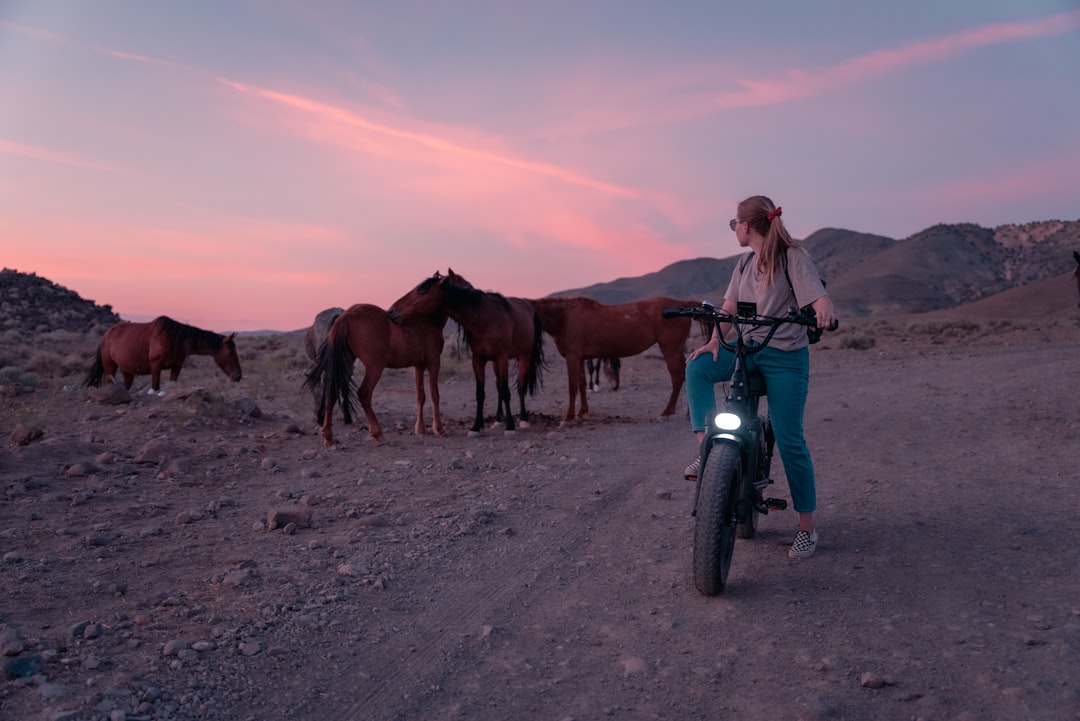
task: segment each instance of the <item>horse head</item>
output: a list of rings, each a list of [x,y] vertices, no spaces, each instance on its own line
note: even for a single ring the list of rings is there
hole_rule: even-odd
[[[448,268],[447,282],[458,287],[469,289],[476,289],[473,285],[462,276],[455,273],[452,268]]]
[[[443,289],[449,277],[440,274],[437,270],[431,277],[426,279],[393,303],[388,310],[388,314],[391,320],[398,323],[413,318],[425,316],[435,316],[442,313]]]
[[[237,382],[241,380],[242,374],[240,363],[235,343],[236,332],[234,332],[223,339],[221,346],[213,355],[215,361],[218,366],[233,382]]]

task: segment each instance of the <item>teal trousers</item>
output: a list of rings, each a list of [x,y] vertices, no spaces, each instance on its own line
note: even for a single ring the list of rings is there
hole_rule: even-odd
[[[785,470],[794,508],[798,512],[813,512],[816,508],[816,490],[813,464],[804,436],[803,419],[809,383],[809,348],[786,352],[768,347],[747,358],[747,370],[759,370],[765,378],[768,408],[772,422],[778,450]],[[686,371],[686,391],[692,430],[702,432],[717,410],[715,385],[729,380],[734,368],[734,354],[721,347],[717,361],[709,354],[699,356],[688,363]]]

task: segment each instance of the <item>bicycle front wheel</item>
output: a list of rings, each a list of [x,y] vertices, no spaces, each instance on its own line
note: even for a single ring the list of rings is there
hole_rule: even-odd
[[[736,536],[736,530],[733,524],[733,491],[739,487],[739,479],[742,473],[740,451],[735,445],[721,444],[712,449],[699,478],[700,487],[696,515],[693,555],[694,584],[699,592],[708,596],[716,596],[724,590],[730,568]]]

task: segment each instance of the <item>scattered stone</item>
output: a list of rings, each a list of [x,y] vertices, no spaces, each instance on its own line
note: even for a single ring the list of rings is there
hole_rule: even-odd
[[[262,651],[262,644],[257,641],[249,641],[242,643],[239,647],[239,651],[242,655],[250,657],[256,655]]]
[[[162,655],[165,657],[176,656],[179,652],[188,648],[186,642],[180,639],[175,639],[167,642],[163,645]]]
[[[871,688],[875,689],[884,687],[886,683],[885,679],[879,675],[873,672],[865,672],[860,675],[860,685],[864,688]]]
[[[44,665],[44,659],[38,655],[33,655],[13,659],[5,663],[5,672],[7,679],[12,680],[23,678],[30,678],[40,673]]]
[[[146,464],[162,464],[179,453],[179,449],[170,442],[163,439],[152,439],[140,448],[133,459],[135,463]]]
[[[128,404],[132,402],[132,398],[129,391],[124,387],[122,383],[116,382],[91,390],[91,399],[99,404],[112,406]]]
[[[267,523],[267,527],[270,531],[279,528],[283,528],[289,524],[294,524],[298,528],[310,528],[313,514],[312,509],[296,505],[273,509],[268,512]]]
[[[7,656],[15,656],[22,652],[25,648],[25,644],[18,630],[10,627],[0,629],[0,655]]]
[[[18,551],[11,551],[4,554],[1,561],[5,564],[16,564],[25,560],[25,557]]]

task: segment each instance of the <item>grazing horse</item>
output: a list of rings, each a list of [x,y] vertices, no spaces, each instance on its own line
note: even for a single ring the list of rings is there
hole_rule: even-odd
[[[444,338],[443,331],[447,319],[445,314],[436,312],[419,316],[400,323],[392,321],[386,310],[370,304],[356,304],[341,313],[333,322],[324,341],[317,350],[314,365],[307,373],[304,386],[313,392],[316,403],[316,417],[326,446],[333,446],[332,421],[334,403],[341,402],[346,424],[351,422],[350,408],[354,360],[359,359],[364,365],[364,375],[356,394],[365,414],[371,438],[380,443],[385,439],[372,406],[373,392],[386,368],[414,368],[417,405],[417,416],[413,432],[423,436],[425,428],[423,413],[425,398],[423,377],[427,371],[433,410],[433,433],[440,437],[443,433],[438,382]]]
[[[394,303],[389,310],[391,317],[402,321],[442,310],[459,324],[471,349],[476,386],[476,417],[469,435],[479,434],[483,427],[483,407],[485,396],[485,369],[489,360],[493,365],[498,396],[497,419],[505,412],[505,429],[508,434],[515,430],[509,385],[509,359],[516,358],[518,371],[517,386],[522,424],[527,424],[528,418],[525,407],[525,393],[534,394],[542,383],[543,357],[543,339],[540,321],[530,302],[521,298],[509,298],[494,292],[478,290],[451,269],[446,277],[437,272]]]
[[[617,357],[609,358],[599,359],[588,358],[585,360],[586,368],[587,387],[590,392],[597,392],[601,390],[600,382],[601,368],[611,387],[614,392],[619,389],[620,381],[621,359]]]
[[[234,382],[241,380],[241,368],[235,344],[235,333],[225,336],[175,321],[165,316],[161,316],[150,322],[121,322],[107,329],[100,342],[94,363],[85,380],[85,386],[99,387],[103,379],[111,384],[117,371],[121,371],[125,388],[130,390],[136,375],[151,375],[151,386],[148,392],[163,395],[160,386],[161,370],[170,370],[170,381],[176,382],[187,355],[211,355],[218,366]]]
[[[1077,269],[1074,272],[1073,276],[1077,281],[1078,290],[1078,294],[1080,294],[1080,252],[1073,251],[1074,258],[1078,265]],[[1080,301],[1078,301],[1078,307],[1080,307]]]
[[[607,305],[586,297],[548,297],[531,301],[539,314],[545,331],[551,335],[566,361],[569,383],[569,405],[563,423],[568,424],[588,414],[584,366],[585,358],[625,357],[641,353],[654,344],[658,344],[671,378],[672,388],[669,400],[660,416],[668,416],[674,414],[677,398],[685,379],[684,346],[692,324],[689,318],[664,319],[661,313],[663,307],[682,305],[683,301],[665,297],[656,297],[630,303]],[[575,415],[575,400],[580,393],[580,412]]]

